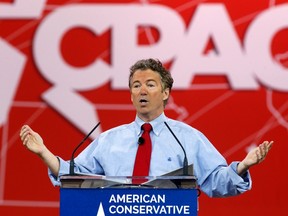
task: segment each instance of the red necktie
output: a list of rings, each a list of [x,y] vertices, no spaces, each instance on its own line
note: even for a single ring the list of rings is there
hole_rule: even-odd
[[[148,123],[146,123],[142,125],[143,132],[141,137],[142,137],[144,141],[141,145],[141,143],[139,143],[137,152],[135,160],[134,167],[133,176],[148,176],[149,174],[150,163],[151,157],[152,147],[150,135],[150,131],[152,130],[152,126]],[[140,180],[142,179],[135,179],[134,178],[133,183],[139,184],[145,182]]]

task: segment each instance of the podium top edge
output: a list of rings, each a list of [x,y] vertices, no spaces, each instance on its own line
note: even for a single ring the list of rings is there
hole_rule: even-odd
[[[197,180],[196,176],[193,175],[189,176],[182,176],[184,175],[176,176],[133,176],[111,176],[95,175],[77,174],[75,175],[64,175],[60,176],[60,181],[63,180],[70,180],[68,179],[75,180],[94,180],[92,179],[99,180],[121,180],[128,179],[126,180],[139,179],[144,179],[148,181],[155,180]]]

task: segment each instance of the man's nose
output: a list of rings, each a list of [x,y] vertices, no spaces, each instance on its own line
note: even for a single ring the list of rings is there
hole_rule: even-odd
[[[144,85],[142,85],[140,89],[140,93],[143,94],[147,94],[147,87]]]

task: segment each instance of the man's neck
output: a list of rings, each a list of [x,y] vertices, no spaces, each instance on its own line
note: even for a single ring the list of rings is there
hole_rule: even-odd
[[[137,113],[137,116],[142,120],[145,122],[150,122],[159,117],[163,112],[160,113],[156,115],[143,114]]]

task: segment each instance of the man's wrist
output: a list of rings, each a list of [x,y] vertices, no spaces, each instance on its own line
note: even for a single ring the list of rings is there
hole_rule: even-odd
[[[238,165],[237,167],[237,171],[238,175],[242,176],[245,175],[246,171],[247,172],[249,168],[248,164],[247,166],[242,160]]]

